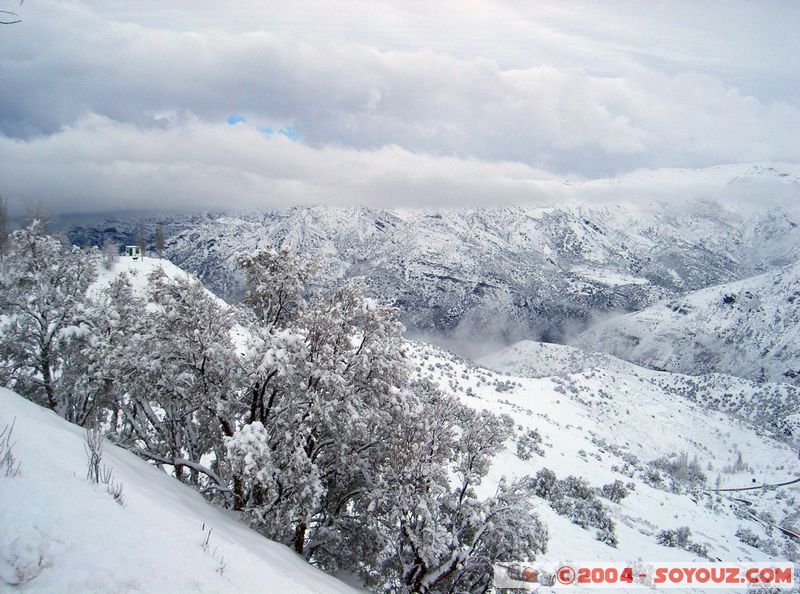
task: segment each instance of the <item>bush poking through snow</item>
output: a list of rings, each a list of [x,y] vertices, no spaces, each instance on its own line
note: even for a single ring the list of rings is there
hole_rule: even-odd
[[[541,446],[542,440],[541,434],[535,429],[529,429],[520,436],[517,441],[517,456],[522,460],[529,460],[534,453],[544,457],[544,451]]]
[[[14,478],[19,475],[21,462],[16,461],[13,451],[13,444],[11,441],[15,420],[14,418],[11,423],[5,426],[0,432],[0,473],[7,478]]]
[[[124,507],[123,485],[114,479],[112,468],[102,464],[103,445],[104,437],[98,430],[90,428],[86,430],[86,442],[84,446],[87,456],[87,479],[95,483],[105,485],[107,491],[118,504]]]
[[[691,541],[691,530],[685,526],[676,529],[666,529],[659,532],[656,537],[656,542],[664,546],[684,549],[684,550],[695,553],[699,556],[709,558],[708,546]]]
[[[204,522],[202,526],[203,538],[201,541],[201,549],[206,553],[210,554],[212,558],[216,558],[218,550],[215,546],[213,552],[210,552],[210,541],[213,528],[209,528],[206,533],[206,525]],[[220,556],[216,565],[215,570],[219,575],[223,575],[227,565],[224,556]]]
[[[568,518],[574,523],[585,529],[592,527],[597,528],[596,539],[615,548],[618,542],[615,533],[615,526],[603,504],[596,496],[594,491],[585,480],[570,475],[564,479],[558,479],[553,471],[544,467],[534,477],[532,487],[534,494],[546,500],[557,513]]]
[[[629,491],[621,480],[615,480],[614,482],[602,486],[600,492],[601,495],[613,502],[618,503],[627,496],[629,495]]]
[[[651,469],[642,478],[656,488],[663,488],[663,476],[657,471],[661,471],[669,477],[670,483],[669,490],[676,493],[687,492],[693,489],[703,487],[707,481],[707,476],[703,473],[696,455],[690,462],[687,453],[683,452],[678,455],[664,456],[650,462]]]
[[[87,457],[87,463],[88,467],[87,474],[87,479],[96,483],[100,483],[101,465],[103,450],[103,443],[104,439],[102,434],[95,429],[87,428],[86,433],[86,442],[84,447]]]

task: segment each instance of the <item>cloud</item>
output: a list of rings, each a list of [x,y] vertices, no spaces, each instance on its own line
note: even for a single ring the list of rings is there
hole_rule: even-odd
[[[343,1],[336,6],[303,0],[293,4],[265,2],[243,9],[204,0],[190,4],[153,2],[26,2],[23,26],[1,32],[7,39],[2,60],[0,193],[48,196],[76,184],[79,175],[97,185],[84,189],[85,195],[106,191],[103,205],[133,193],[125,183],[138,177],[163,204],[220,203],[211,191],[234,191],[251,202],[262,201],[266,181],[296,202],[343,199],[343,194],[374,202],[378,190],[393,195],[430,191],[447,204],[452,196],[430,181],[460,173],[446,187],[467,190],[470,203],[527,196],[530,190],[522,179],[547,169],[557,175],[606,176],[641,168],[696,167],[747,161],[800,161],[800,108],[791,85],[799,83],[791,11],[779,2],[763,20],[754,23],[751,4],[734,2],[734,16],[718,7],[699,12],[689,4],[676,4],[674,12],[655,7],[649,17],[641,11],[588,4],[537,3],[535,12],[527,3],[476,1],[469,4]],[[747,31],[754,26],[770,36],[769,43]],[[419,195],[415,201],[432,205],[435,197]],[[83,204],[88,200],[73,196],[63,204]],[[328,173],[327,156],[341,169]],[[286,164],[290,172],[276,171],[273,163]],[[738,44],[721,38],[736,34]],[[390,179],[373,178],[380,170]]]
[[[295,205],[325,204],[382,207],[478,207],[490,205],[545,204],[569,201],[596,202],[690,200],[694,198],[752,200],[797,204],[799,167],[786,166],[763,176],[746,176],[743,183],[732,187],[728,182],[745,170],[741,166],[692,171],[661,170],[636,172],[616,180],[568,181],[523,163],[440,156],[411,151],[393,144],[374,149],[356,149],[339,145],[310,146],[293,140],[284,133],[268,134],[242,121],[232,126],[225,121],[214,124],[193,117],[171,126],[146,128],[93,114],[58,132],[23,140],[0,136],[4,191],[13,212],[22,213],[27,204],[35,204],[53,212],[90,212],[129,209],[221,209],[282,208]]]
[[[0,136],[0,154],[4,156],[4,186],[14,208],[21,209],[25,200],[38,201],[56,212],[74,212],[129,208],[153,209],[165,206],[203,208],[239,208],[287,206],[305,204],[360,204],[376,206],[428,206],[432,204],[474,206],[489,203],[508,203],[534,199],[537,194],[531,183],[551,176],[520,163],[493,163],[414,153],[393,145],[373,150],[360,150],[338,146],[311,147],[291,140],[285,133],[268,135],[246,125],[210,124],[196,118],[166,129],[146,128],[116,122],[104,116],[92,115],[57,133],[22,141]]]

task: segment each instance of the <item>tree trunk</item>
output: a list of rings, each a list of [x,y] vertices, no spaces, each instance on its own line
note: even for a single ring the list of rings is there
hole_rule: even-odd
[[[58,403],[56,399],[55,392],[53,384],[51,366],[51,359],[50,346],[46,343],[42,348],[40,358],[40,364],[44,387],[46,394],[49,408],[59,413],[58,408]]]
[[[300,522],[295,529],[295,534],[293,544],[293,548],[298,554],[303,555],[304,549],[304,545],[305,537],[307,526],[305,522]]]
[[[233,492],[234,498],[233,509],[236,511],[240,511],[244,510],[244,488],[242,479],[238,472],[233,473]]]

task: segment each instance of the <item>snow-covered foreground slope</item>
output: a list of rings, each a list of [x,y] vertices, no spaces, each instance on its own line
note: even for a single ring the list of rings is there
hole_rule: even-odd
[[[645,365],[677,372],[694,374],[720,372],[758,380],[782,381],[800,385],[800,261],[791,265],[739,281],[707,288],[665,301],[635,313],[612,318],[581,334],[575,342],[581,346],[610,353],[622,358]]]
[[[282,545],[272,542],[247,528],[234,517],[209,505],[198,493],[127,452],[106,442],[102,462],[113,469],[114,479],[123,485],[124,507],[116,503],[103,486],[86,481],[87,466],[83,430],[7,390],[0,388],[0,429],[14,420],[14,454],[21,464],[21,474],[15,478],[0,477],[0,591],[6,591],[14,582],[28,579],[24,592],[302,592],[310,594],[356,591],[312,567]]]
[[[579,365],[580,351],[566,347],[529,343],[506,352],[507,362],[500,353],[484,363],[508,370],[520,369],[522,374],[497,373],[471,365],[433,347],[416,343],[413,354],[422,375],[461,395],[464,402],[476,408],[510,415],[522,430],[536,430],[541,437],[541,453],[522,460],[512,441],[494,462],[487,490],[503,476],[532,475],[546,466],[560,478],[570,475],[584,478],[595,488],[618,479],[635,487],[619,504],[603,499],[616,525],[618,545],[615,549],[596,540],[593,529],[584,530],[556,513],[542,500],[540,512],[551,530],[548,558],[580,560],[700,560],[697,554],[682,549],[662,546],[656,542],[659,531],[688,526],[694,541],[708,547],[709,558],[729,561],[778,559],[797,554],[790,540],[780,534],[775,525],[798,526],[799,485],[771,489],[715,494],[708,491],[717,488],[753,487],[800,477],[800,465],[795,448],[766,431],[722,411],[711,410],[682,394],[659,383],[680,378],[671,374],[660,374],[619,361],[603,370],[592,365],[605,357],[597,354],[589,365]],[[662,474],[663,484],[653,480],[655,465],[649,463],[665,456],[675,460],[684,452],[706,476],[705,485],[675,493],[667,472]],[[519,377],[524,374],[541,375],[534,358],[551,358],[549,371],[555,371],[559,360],[574,359],[574,368],[552,377]],[[750,530],[760,538],[760,550],[742,542],[735,534],[742,528]],[[710,399],[732,387],[721,380],[701,388]],[[751,384],[731,377],[743,391]],[[796,400],[794,388],[786,386]]]

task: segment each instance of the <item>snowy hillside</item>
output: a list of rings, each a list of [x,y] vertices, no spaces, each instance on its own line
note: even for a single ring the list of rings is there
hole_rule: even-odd
[[[689,400],[710,409],[727,413],[754,424],[758,428],[772,433],[774,437],[791,445],[800,437],[800,388],[787,383],[757,382],[730,375],[720,374],[688,375],[659,371],[639,366],[607,354],[581,350],[571,346],[522,341],[478,360],[479,364],[494,371],[520,377],[539,378],[556,376],[563,379],[580,373],[609,372],[634,378],[636,382],[644,382],[671,395]]]
[[[586,371],[595,368],[631,373],[635,373],[640,369],[635,365],[607,354],[582,350],[571,346],[525,340],[513,344],[479,359],[477,363],[486,368],[511,375],[533,378],[559,376]]]
[[[170,278],[189,278],[193,276],[168,260],[149,256],[142,259],[134,259],[128,256],[120,256],[111,261],[108,265],[99,269],[99,276],[95,284],[95,290],[103,288],[120,275],[124,275],[130,280],[133,290],[143,295],[146,289],[148,277],[153,271],[160,269]]]
[[[503,475],[534,474],[546,466],[562,479],[569,475],[585,478],[595,489],[620,479],[631,492],[619,504],[602,499],[616,525],[618,544],[614,549],[595,540],[593,530],[580,528],[544,504],[539,510],[550,527],[551,538],[547,558],[613,560],[656,559],[682,560],[703,558],[689,551],[656,543],[660,531],[689,526],[694,541],[708,547],[708,558],[751,560],[786,558],[787,550],[797,555],[797,543],[781,535],[775,525],[800,527],[797,503],[800,492],[799,485],[770,489],[714,494],[713,488],[745,488],[791,480],[800,476],[796,448],[753,424],[702,404],[731,390],[730,383],[704,386],[705,397],[693,401],[682,393],[675,374],[660,374],[622,362],[607,369],[587,367],[551,377],[524,377],[491,371],[464,362],[434,347],[417,343],[414,355],[421,373],[460,395],[472,407],[510,415],[523,432],[534,431],[534,447],[511,443],[495,462],[489,476],[496,482]],[[565,352],[566,347],[527,344],[505,351],[509,358],[504,366],[502,353],[491,357],[491,365],[509,371],[518,367],[527,349],[533,358],[541,358],[552,348],[551,360],[579,354]],[[675,470],[682,453],[695,462],[696,477],[688,482]],[[758,550],[737,538],[748,530],[757,535]],[[787,386],[794,408],[800,404],[797,391]],[[742,390],[758,388],[732,377]]]
[[[328,289],[345,279],[359,279],[370,294],[399,306],[405,324],[415,333],[470,337],[478,332],[486,343],[491,336],[503,343],[524,338],[559,340],[607,312],[634,311],[684,292],[741,279],[793,261],[800,253],[800,235],[796,210],[789,206],[753,210],[746,203],[800,191],[796,168],[741,165],[698,170],[665,170],[589,182],[561,182],[540,189],[550,205],[479,209],[401,210],[319,207],[224,215],[172,217],[164,222],[168,232],[166,257],[201,278],[208,287],[228,300],[238,301],[243,293],[242,277],[234,258],[242,251],[281,246],[319,262],[323,283]],[[105,238],[129,242],[137,221],[113,220],[74,225],[69,232],[74,241],[100,245]]]
[[[635,313],[609,319],[579,336],[576,341],[577,345],[614,354],[618,357],[653,367],[683,373],[696,374],[720,372],[752,379],[800,384],[800,262],[740,281],[707,288],[665,301]]]
[[[131,454],[106,442],[102,462],[113,470],[114,480],[123,486],[124,505],[119,505],[103,486],[86,481],[85,431],[7,390],[0,388],[0,429],[13,421],[13,453],[22,466],[17,478],[0,477],[0,591],[20,582],[26,592],[264,592],[344,593],[356,591],[308,565],[282,545],[270,541],[241,524],[235,516],[211,506],[200,494]]]

